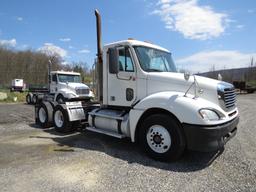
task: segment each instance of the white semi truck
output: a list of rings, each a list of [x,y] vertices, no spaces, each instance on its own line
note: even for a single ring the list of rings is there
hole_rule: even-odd
[[[181,156],[185,148],[192,150],[203,151],[214,151],[224,147],[225,143],[236,134],[239,117],[239,113],[236,104],[236,96],[234,88],[232,84],[203,77],[178,73],[169,51],[159,46],[150,43],[134,40],[125,40],[105,45],[102,50],[101,41],[101,18],[97,10],[95,12],[97,20],[97,42],[98,48],[96,70],[97,102],[87,102],[83,101],[67,102],[60,104],[54,102],[44,101],[36,105],[35,110],[36,122],[45,127],[54,126],[56,131],[63,132],[75,131],[77,124],[83,125],[85,129],[96,132],[119,138],[129,137],[132,142],[138,142],[144,151],[150,156],[158,160],[175,160]]]
[[[46,97],[47,99],[52,98],[50,99],[59,103],[62,103],[66,101],[83,100],[89,100],[95,97],[93,93],[88,86],[82,83],[80,73],[75,72],[59,71],[51,71],[49,75],[49,88],[35,89],[28,93],[26,97],[27,103],[29,104],[33,103],[34,104]],[[49,69],[50,71],[50,66]]]

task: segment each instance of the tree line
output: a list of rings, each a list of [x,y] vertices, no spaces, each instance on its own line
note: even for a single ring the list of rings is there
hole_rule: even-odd
[[[48,80],[48,71],[49,59],[52,63],[51,70],[64,70],[71,71],[80,72],[83,79],[88,83],[91,79],[91,72],[89,68],[85,62],[75,62],[71,64],[62,64],[62,60],[60,56],[56,54],[48,54],[36,51],[28,50],[23,51],[19,51],[4,47],[0,47],[0,87],[7,87],[11,85],[11,79],[24,79],[24,82],[28,85],[43,85],[47,84]]]

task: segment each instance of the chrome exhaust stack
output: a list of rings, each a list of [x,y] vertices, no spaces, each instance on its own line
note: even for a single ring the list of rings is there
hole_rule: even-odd
[[[99,12],[96,8],[95,12],[96,20],[97,38],[97,62],[95,68],[97,75],[96,74],[97,80],[97,86],[96,95],[97,99],[101,104],[103,101],[103,68],[102,47],[101,22],[101,17]]]
[[[49,58],[48,63],[48,89],[50,93],[51,76],[52,64],[52,62]]]

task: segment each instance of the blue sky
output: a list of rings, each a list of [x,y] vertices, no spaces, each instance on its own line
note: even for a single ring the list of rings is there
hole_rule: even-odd
[[[131,0],[127,1],[121,0],[96,0],[92,1],[86,0],[46,0],[42,1],[28,0],[2,0],[0,3],[0,45],[8,46],[20,50],[29,48],[38,51],[43,51],[47,50],[54,51],[60,54],[66,62],[79,61],[87,62],[90,67],[92,65],[96,51],[96,35],[94,9],[97,8],[101,12],[103,25],[103,43],[109,43],[115,41],[126,39],[130,37],[140,40],[146,40],[157,44],[170,50],[179,68],[183,68],[195,72],[209,71],[214,65],[214,69],[231,68],[249,66],[251,57],[256,58],[256,1],[252,0],[210,0]]]

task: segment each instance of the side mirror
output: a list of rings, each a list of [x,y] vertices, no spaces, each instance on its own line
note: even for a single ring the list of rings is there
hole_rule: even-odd
[[[109,54],[109,72],[112,74],[117,74],[119,70],[118,54],[118,50],[115,48],[109,48],[108,52]]]
[[[189,72],[185,72],[184,74],[184,78],[187,82],[188,81],[190,77],[190,73]]]

